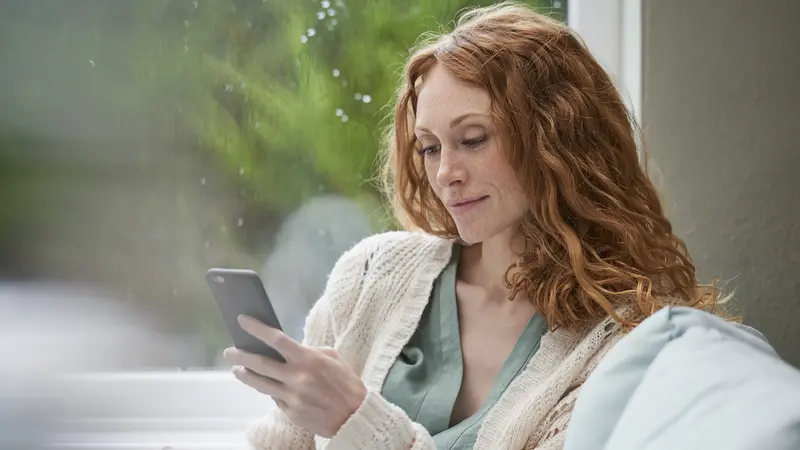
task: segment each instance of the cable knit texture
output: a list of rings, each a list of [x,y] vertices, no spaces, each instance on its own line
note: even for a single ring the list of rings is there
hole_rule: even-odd
[[[385,400],[380,394],[387,372],[417,327],[436,278],[446,265],[451,255],[452,242],[421,233],[392,232],[369,237],[357,244],[340,258],[331,273],[324,294],[312,309],[306,321],[305,342],[309,345],[334,347],[360,376],[369,392],[363,403],[331,439],[324,439],[296,426],[277,408],[249,428],[247,436],[252,448],[260,450],[290,450],[313,449],[342,450],[437,450],[433,440],[424,427],[411,421],[403,410]],[[564,432],[580,387],[605,353],[622,336],[619,327],[609,318],[592,329],[580,331],[557,330],[546,333],[542,338],[540,348],[487,414],[477,437],[474,449],[555,450],[562,448]]]

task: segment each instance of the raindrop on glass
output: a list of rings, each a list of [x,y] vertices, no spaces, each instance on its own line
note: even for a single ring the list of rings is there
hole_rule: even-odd
[[[194,8],[198,8],[199,4],[198,1],[194,1],[193,4]]]
[[[231,84],[226,84],[224,89],[226,93],[227,92],[232,92],[233,90],[233,85]]]
[[[326,0],[324,0],[321,2],[321,6],[324,8],[330,8],[330,1]]]
[[[370,103],[371,101],[371,97],[372,96],[364,94],[366,95],[363,95],[362,100],[365,103]]]
[[[205,178],[201,178],[200,183],[203,186],[207,185],[206,184],[206,180]]]
[[[340,70],[338,69],[333,69],[333,76],[335,77],[339,77],[340,75]]]
[[[243,226],[244,222],[244,220],[243,218],[239,218],[237,221],[237,226],[239,227]]]
[[[553,2],[553,7],[556,8],[561,8],[562,4],[562,2],[557,0]]]
[[[317,16],[318,20],[322,20],[326,17],[326,13],[323,11],[319,11],[318,13],[317,11]]]
[[[300,39],[303,44],[307,43],[308,41],[308,37],[304,34],[303,34]]]
[[[338,20],[334,18],[330,20],[330,25],[335,26],[338,24]]]
[[[241,89],[245,89],[246,88],[246,84],[243,80],[241,83],[240,81],[240,87]]]
[[[256,129],[260,128],[260,121],[256,121],[254,125],[255,130]]]
[[[349,84],[348,83],[347,80],[343,79],[342,82],[342,86],[345,87]]]
[[[361,100],[362,98],[362,94],[360,93],[355,93],[354,97],[356,101],[357,100]]]
[[[185,44],[184,45],[184,52],[188,52],[189,50],[189,46]]]
[[[332,9],[328,9],[327,12],[328,16],[330,16],[332,17],[336,15],[336,11],[335,10],[331,8]]]
[[[240,167],[238,171],[239,175],[243,175],[244,173],[244,168],[242,167]]]
[[[251,21],[249,19],[246,23],[246,25],[248,29],[252,28],[252,24],[253,25]]]
[[[336,111],[336,116],[342,116],[344,114],[342,109],[341,108],[337,108]]]
[[[187,20],[188,21],[184,21],[184,24],[186,28],[189,28],[189,21]]]
[[[307,33],[308,37],[312,37],[315,36],[316,32],[317,31],[313,28],[309,28],[307,31]]]
[[[89,60],[89,64],[93,67],[95,67],[95,62],[93,60]]]
[[[346,122],[350,119],[349,118],[345,113],[341,118],[342,122]]]
[[[319,193],[324,191],[324,186],[321,184],[319,184],[317,189]]]

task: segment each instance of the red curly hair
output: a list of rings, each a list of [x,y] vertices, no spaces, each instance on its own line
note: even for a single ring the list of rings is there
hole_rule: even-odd
[[[492,99],[492,116],[503,137],[503,150],[530,202],[530,214],[519,224],[526,241],[526,250],[506,272],[505,280],[512,298],[523,292],[552,328],[589,326],[610,315],[627,329],[667,304],[714,310],[719,302],[717,287],[697,285],[694,266],[683,241],[674,235],[655,188],[639,159],[636,137],[639,130],[609,76],[572,31],[562,23],[524,6],[506,2],[498,5],[470,10],[460,16],[453,32],[428,39],[409,58],[397,96],[392,126],[387,133],[383,185],[399,221],[406,227],[449,238],[458,236],[455,223],[429,184],[417,150],[420,145],[413,132],[419,84],[436,64],[441,64],[457,78],[487,91]],[[616,314],[625,306],[634,313],[623,315]]]

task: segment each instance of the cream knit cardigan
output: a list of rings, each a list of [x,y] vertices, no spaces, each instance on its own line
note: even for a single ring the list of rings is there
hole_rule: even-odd
[[[415,330],[428,300],[434,280],[447,264],[451,254],[452,242],[425,234],[404,232],[391,232],[370,237],[357,244],[340,258],[331,273],[324,293],[308,315],[305,342],[309,345],[334,347],[361,377],[368,391],[364,401],[333,438],[324,439],[296,426],[277,408],[249,428],[246,436],[252,448],[283,450],[319,449],[336,450],[436,450],[434,441],[424,427],[411,421],[404,411],[384,399],[380,392],[388,370]],[[476,440],[474,449],[549,450],[562,448],[565,429],[580,387],[599,360],[621,335],[619,327],[608,318],[593,329],[580,332],[561,330],[546,333],[542,338],[539,349],[486,415]]]

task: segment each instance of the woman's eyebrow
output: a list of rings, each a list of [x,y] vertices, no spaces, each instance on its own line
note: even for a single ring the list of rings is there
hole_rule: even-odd
[[[451,121],[449,127],[453,128],[457,126],[462,122],[468,118],[475,116],[481,117],[485,118],[490,116],[487,114],[480,112],[468,112],[457,117]],[[414,131],[425,133],[432,134],[430,130],[423,126],[416,126]]]

